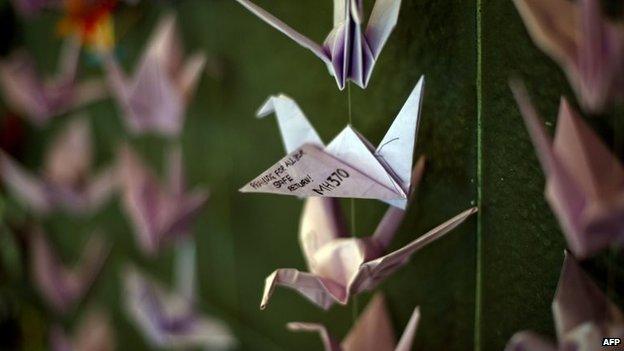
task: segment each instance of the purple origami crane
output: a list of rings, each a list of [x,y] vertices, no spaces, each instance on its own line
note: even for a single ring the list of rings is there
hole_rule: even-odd
[[[352,295],[371,290],[401,267],[407,264],[411,255],[428,244],[440,238],[459,225],[478,209],[472,208],[463,212],[401,248],[390,253],[386,253],[397,230],[405,215],[404,211],[393,207],[389,208],[372,236],[364,238],[348,237],[337,199],[331,198],[308,198],[305,204],[300,225],[299,240],[310,272],[302,272],[296,269],[278,269],[266,278],[264,291],[261,303],[262,310],[266,307],[276,287],[282,286],[295,290],[320,308],[327,310],[335,303],[346,305]],[[422,166],[416,165],[415,174],[422,173]]]
[[[601,112],[613,99],[621,99],[624,85],[624,31],[621,25],[610,22],[601,15],[600,1],[596,0],[580,0],[575,3],[567,0],[514,0],[517,7],[533,39],[538,46],[562,66],[583,107],[591,112]]]
[[[78,84],[77,75],[81,45],[79,40],[73,37],[66,40],[59,61],[59,67],[57,75],[49,79],[42,77],[36,69],[34,60],[24,51],[17,51],[0,63],[0,86],[4,95],[5,101],[12,109],[21,114],[36,126],[41,127],[47,124],[51,118],[66,113],[79,107],[105,97],[106,93],[106,86],[99,80],[91,80]]]
[[[207,201],[208,193],[205,189],[198,189],[186,194],[181,153],[177,147],[170,152],[168,163],[168,181],[165,185],[159,184],[155,176],[141,161],[135,153],[126,145],[120,152],[120,180],[123,192],[123,203],[128,216],[132,222],[141,249],[148,255],[154,255],[162,248],[176,239],[187,235],[194,219]]]
[[[397,23],[401,4],[401,0],[376,0],[365,29],[363,31],[362,26],[365,18],[362,0],[334,0],[334,11],[333,28],[322,45],[318,44],[295,30],[265,10],[248,0],[235,0],[264,21],[319,57],[328,67],[330,74],[334,76],[340,90],[343,90],[348,79],[362,88],[366,88],[371,77],[374,66],[384,46]]]
[[[322,141],[295,101],[284,95],[270,97],[258,112],[258,116],[263,117],[275,112],[287,155],[240,190],[242,192],[272,193],[302,197],[335,197],[377,199],[396,207],[404,209],[407,205],[410,188],[413,157],[420,117],[422,99],[424,92],[424,77],[421,77],[377,148],[349,125],[325,147]]]
[[[50,341],[51,351],[113,351],[116,349],[115,334],[111,327],[108,315],[100,310],[89,309],[81,319],[71,339],[63,330],[60,326],[53,326],[51,330]]]
[[[293,331],[316,332],[321,336],[325,351],[410,351],[414,340],[420,317],[419,307],[415,308],[402,336],[397,344],[391,319],[387,310],[385,300],[382,294],[378,293],[373,297],[353,328],[349,332],[341,343],[333,337],[323,325],[312,323],[293,322],[288,324],[288,328]]]
[[[604,346],[603,340],[614,338],[624,339],[624,316],[615,304],[608,300],[606,296],[582,270],[572,256],[566,253],[557,289],[552,306],[558,341],[558,346],[553,345],[550,341],[532,332],[525,331],[515,334],[506,347],[505,351],[596,351],[610,349]],[[621,350],[621,346],[610,348],[614,350]]]
[[[512,88],[547,178],[546,197],[559,220],[571,251],[579,258],[587,258],[614,244],[621,245],[624,239],[624,170],[619,161],[575,112],[564,98],[561,102],[555,136],[552,142],[541,124],[541,120],[536,109],[532,105],[525,89],[520,84],[514,84]]]
[[[78,303],[88,291],[101,270],[110,251],[110,246],[98,234],[93,234],[83,249],[80,261],[71,268],[65,267],[54,250],[50,245],[43,230],[37,228],[32,232],[31,241],[31,258],[34,282],[46,302],[55,310],[60,313],[66,313]]]
[[[70,121],[62,132],[56,136],[46,154],[44,167],[40,175],[35,176],[15,162],[10,156],[0,150],[0,177],[15,197],[37,214],[46,214],[53,210],[60,208],[75,213],[89,213],[94,211],[109,198],[117,184],[116,173],[113,167],[107,167],[95,175],[91,174],[92,162],[92,144],[90,128],[86,117],[77,117]]]
[[[124,277],[126,302],[126,307],[128,315],[141,330],[151,345],[157,347],[184,349],[200,347],[210,349],[227,349],[232,347],[237,343],[227,326],[218,320],[201,315],[197,311],[193,298],[179,293],[174,294],[166,292],[160,284],[147,278],[136,269],[132,267],[127,267]]]
[[[193,94],[206,61],[204,54],[195,54],[184,63],[180,37],[177,36],[175,15],[166,15],[159,23],[149,42],[148,46],[141,58],[133,78],[127,78],[110,52],[103,55],[110,87],[114,96],[122,110],[126,124],[130,132],[137,134],[148,133],[155,133],[167,136],[177,136],[182,130],[186,107]]]

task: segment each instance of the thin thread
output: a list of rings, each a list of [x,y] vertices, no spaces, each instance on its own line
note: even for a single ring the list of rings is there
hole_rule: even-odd
[[[477,62],[476,73],[477,121],[477,168],[476,172],[477,180],[477,205],[479,209],[477,213],[476,254],[475,271],[475,300],[474,323],[474,351],[481,351],[481,339],[482,297],[482,223],[482,206],[483,198],[482,189],[483,185],[482,164],[483,153],[482,146],[483,139],[482,132],[482,96],[483,92],[482,81],[482,70],[483,60],[482,43],[481,39],[482,35],[482,0],[476,0],[476,58]]]
[[[353,238],[357,237],[356,230],[356,218],[355,199],[351,198],[350,201],[350,212],[351,234]],[[347,80],[347,100],[348,118],[348,122],[351,127],[353,122],[352,117],[352,106],[351,87],[351,83]],[[358,300],[357,296],[353,296],[352,301],[352,319],[354,324],[356,323],[358,316]]]

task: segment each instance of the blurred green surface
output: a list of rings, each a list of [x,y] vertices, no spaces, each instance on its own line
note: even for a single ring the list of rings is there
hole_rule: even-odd
[[[404,0],[399,24],[380,58],[367,91],[352,86],[352,124],[374,143],[379,141],[421,74],[426,74],[426,90],[417,150],[429,158],[424,181],[392,246],[397,248],[478,201],[477,187],[481,187],[482,212],[456,231],[416,255],[408,265],[380,286],[387,297],[398,336],[415,306],[421,306],[422,318],[414,345],[417,350],[470,350],[475,344],[482,350],[501,350],[513,332],[526,328],[553,335],[550,305],[563,257],[564,240],[542,195],[544,182],[532,147],[506,84],[510,75],[523,77],[548,121],[553,121],[561,92],[572,98],[560,70],[531,43],[511,1],[473,0],[426,1]],[[286,321],[323,321],[336,336],[343,336],[352,325],[352,306],[333,308],[325,314],[289,290],[278,289],[267,311],[258,310],[264,278],[277,267],[305,268],[296,238],[302,202],[294,198],[265,195],[242,195],[236,190],[284,154],[275,121],[254,119],[254,112],[268,95],[283,92],[295,98],[325,141],[329,140],[348,123],[348,92],[340,92],[322,62],[230,0],[190,0],[171,3],[144,1],[116,17],[119,44],[118,51],[126,69],[133,67],[160,13],[175,8],[188,52],[201,49],[219,61],[224,70],[220,79],[205,75],[188,111],[182,142],[189,184],[211,188],[211,200],[194,228],[198,249],[199,289],[202,310],[224,319],[234,330],[244,350],[318,350],[321,345],[316,335],[288,333]],[[120,350],[142,350],[148,347],[123,312],[119,273],[125,264],[133,261],[168,284],[172,281],[173,250],[168,250],[155,260],[141,258],[125,215],[116,200],[94,217],[76,218],[62,213],[40,220],[67,260],[75,257],[92,229],[102,228],[114,244],[113,255],[85,304],[103,305],[113,314]],[[41,302],[20,265],[19,243],[8,238],[5,222],[1,227],[0,349],[40,350],[44,347],[47,324],[58,319]],[[155,137],[127,138],[113,102],[105,101],[85,109],[95,132],[98,165],[110,163],[120,142],[128,139],[155,169],[161,170],[163,151],[169,141]],[[331,29],[332,7],[329,1],[256,0],[259,4],[319,42]],[[22,42],[36,57],[43,70],[53,71],[59,42],[52,29],[58,17],[50,13],[29,23],[19,20],[16,42]],[[68,118],[61,117],[44,131],[27,128],[23,162],[34,169],[40,164],[43,147]],[[386,208],[381,202],[355,201],[356,235],[370,235]],[[3,199],[0,210],[5,220],[22,221],[26,216],[11,199]],[[609,262],[603,258],[588,265],[602,279]],[[86,73],[96,76],[101,73],[92,58],[84,57]],[[595,124],[609,138],[610,125],[599,118]],[[82,308],[60,322],[71,327]],[[371,294],[360,296],[357,306],[361,311]],[[482,284],[477,290],[477,266]]]

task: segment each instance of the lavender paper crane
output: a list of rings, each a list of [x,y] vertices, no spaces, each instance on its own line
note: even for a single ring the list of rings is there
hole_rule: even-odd
[[[151,280],[132,267],[127,267],[124,277],[126,302],[126,308],[128,315],[145,336],[148,342],[154,347],[182,349],[195,348],[199,347],[203,349],[228,349],[236,345],[236,341],[227,326],[222,322],[216,319],[201,315],[197,311],[194,301],[194,297],[179,292],[173,293],[167,293],[160,284]],[[183,291],[186,287],[180,287]]]
[[[621,244],[624,239],[624,171],[619,161],[575,112],[564,98],[561,101],[555,137],[552,142],[541,124],[538,113],[531,103],[527,93],[520,84],[514,83],[512,88],[547,178],[546,196],[562,227],[570,249],[577,257],[587,258],[612,245]]]
[[[16,51],[6,59],[0,62],[0,83],[6,104],[14,110],[21,114],[36,126],[43,127],[54,117],[71,111],[79,107],[105,97],[106,93],[105,85],[98,79],[88,80],[81,83],[77,82],[78,67],[81,47],[80,41],[74,37],[66,39],[59,60],[59,66],[57,75],[50,78],[45,78],[37,71],[35,63],[32,57],[24,51]]]
[[[82,251],[81,259],[71,268],[65,266],[47,240],[46,234],[38,227],[31,233],[31,258],[33,281],[47,304],[59,313],[67,313],[81,300],[88,291],[100,272],[110,251],[110,247],[99,234],[92,234]]]
[[[345,306],[351,297],[364,291],[370,291],[401,267],[407,264],[411,255],[430,243],[440,238],[458,226],[472,214],[476,212],[476,208],[469,209],[443,223],[417,239],[397,250],[387,253],[391,241],[405,214],[403,210],[391,207],[386,214],[371,237],[361,238],[348,237],[337,199],[329,198],[308,198],[305,204],[302,216],[299,235],[300,244],[310,272],[302,272],[296,269],[278,269],[266,278],[261,304],[261,310],[266,307],[276,287],[283,286],[294,290],[322,309],[328,310],[335,302]]]
[[[69,337],[60,326],[56,325],[51,328],[50,339],[50,349],[53,351],[113,351],[116,349],[115,334],[111,327],[109,317],[105,312],[96,309],[90,308],[80,320],[78,325],[75,330],[73,336]]]
[[[622,88],[624,81],[624,31],[622,25],[613,23],[602,17],[599,0],[581,0],[574,3],[567,0],[514,0],[531,36],[538,46],[561,65],[584,108],[592,112],[600,112],[613,100],[622,98]]]
[[[330,74],[334,76],[340,90],[343,90],[348,79],[362,88],[366,88],[371,77],[374,66],[381,52],[397,23],[401,4],[401,0],[376,0],[365,29],[363,31],[362,26],[365,18],[362,0],[334,0],[334,11],[333,28],[322,45],[318,44],[295,30],[265,10],[248,0],[235,0],[239,3],[267,23],[290,38],[303,47],[309,50],[326,64],[329,70]]]
[[[608,300],[606,296],[582,270],[572,256],[566,253],[556,293],[552,304],[552,308],[558,341],[557,347],[548,340],[532,332],[526,331],[520,332],[514,335],[506,347],[505,351],[595,351],[604,350],[603,342],[604,338],[624,338],[624,316],[615,304]]]
[[[413,340],[415,336],[420,317],[419,307],[415,308],[401,338],[397,344],[392,324],[383,295],[379,293],[375,295],[359,318],[355,325],[349,332],[341,343],[333,337],[323,325],[312,323],[293,322],[287,325],[288,329],[299,332],[316,332],[321,336],[325,351],[408,351],[412,349]]]
[[[183,56],[180,38],[177,35],[175,15],[166,15],[159,23],[149,42],[148,46],[143,54],[133,77],[127,78],[111,53],[104,53],[103,56],[110,87],[116,100],[122,111],[127,126],[130,132],[137,134],[148,133],[155,133],[167,136],[177,136],[182,130],[186,107],[193,95],[207,58],[202,54],[195,54],[183,63]]]
[[[159,184],[154,174],[143,164],[135,153],[127,145],[120,151],[120,175],[124,208],[133,225],[140,248],[148,255],[154,255],[166,245],[177,239],[188,235],[193,221],[207,201],[208,193],[205,189],[198,189],[186,194],[181,152],[179,148],[175,148],[168,154],[168,179],[166,184]]]
[[[0,176],[6,185],[16,198],[34,212],[38,214],[46,214],[53,210],[60,209],[79,214],[92,212],[98,208],[109,198],[116,186],[117,182],[114,167],[106,167],[95,175],[91,173],[92,163],[92,144],[89,124],[85,117],[76,117],[56,136],[46,153],[43,170],[38,177],[21,166],[4,152],[0,150]]]
[[[283,95],[272,97],[259,109],[258,116],[263,117],[275,112],[285,148],[288,155],[241,189],[242,192],[273,193],[303,197],[340,197],[378,199],[396,207],[405,208],[410,190],[412,164],[424,88],[424,78],[422,76],[384,137],[376,149],[360,134],[349,125],[326,147],[299,107],[293,100]]]

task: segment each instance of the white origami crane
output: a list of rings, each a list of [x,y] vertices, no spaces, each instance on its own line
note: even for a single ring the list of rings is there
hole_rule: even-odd
[[[184,64],[181,43],[176,30],[176,20],[174,15],[166,15],[159,23],[149,42],[148,46],[141,58],[137,70],[131,79],[127,78],[111,53],[103,55],[111,88],[115,97],[123,112],[125,122],[129,130],[136,134],[150,132],[170,136],[176,136],[181,132],[187,105],[193,94],[205,64],[205,57],[202,53],[193,55]]]
[[[375,64],[384,46],[397,23],[401,4],[401,0],[377,0],[372,10],[366,28],[362,30],[364,19],[363,0],[334,0],[334,26],[322,45],[318,44],[295,30],[265,10],[248,0],[235,0],[264,21],[319,57],[328,67],[329,71],[335,78],[340,90],[344,89],[347,79],[365,89],[368,84]]]
[[[349,332],[341,343],[333,337],[323,325],[312,323],[306,323],[296,322],[290,323],[286,326],[292,331],[313,332],[319,333],[326,351],[410,351],[414,340],[420,317],[419,307],[415,308],[399,342],[397,343],[395,338],[392,324],[383,295],[379,292],[371,300],[353,328]]]
[[[387,253],[392,240],[405,215],[404,211],[391,207],[386,214],[371,237],[359,238],[349,237],[343,225],[344,221],[336,199],[329,198],[308,198],[302,216],[299,237],[301,246],[310,272],[302,272],[296,269],[278,269],[266,278],[264,291],[261,303],[262,310],[266,307],[276,287],[282,286],[295,290],[314,304],[326,310],[336,303],[346,306],[351,296],[373,289],[398,269],[407,264],[412,254],[451,231],[476,212],[476,208],[469,209],[431,230],[417,239],[397,250]]]
[[[0,150],[0,177],[15,197],[35,213],[46,214],[53,210],[60,208],[78,214],[89,213],[95,210],[109,198],[117,184],[117,178],[113,167],[107,167],[95,175],[91,174],[92,162],[92,148],[91,131],[87,120],[83,117],[77,117],[69,122],[65,128],[53,141],[45,156],[45,164],[41,174],[37,177],[19,165],[7,154]]]
[[[288,155],[240,190],[246,192],[274,193],[302,197],[333,197],[377,199],[399,208],[405,209],[410,189],[413,155],[424,88],[424,77],[422,77],[410,95],[385,136],[376,149],[360,134],[349,125],[331,142],[325,146],[316,132],[295,102],[286,96],[271,97],[257,113],[261,118],[275,111],[285,147]]]

